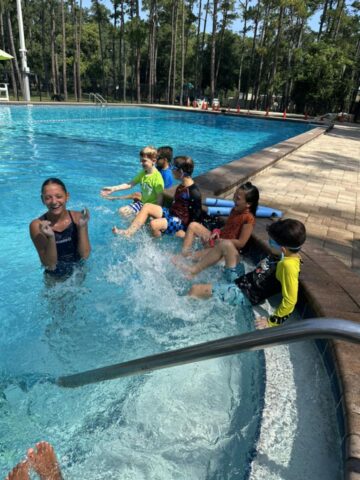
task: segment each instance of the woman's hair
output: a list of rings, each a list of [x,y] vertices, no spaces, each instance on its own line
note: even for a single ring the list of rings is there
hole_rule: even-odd
[[[245,193],[245,198],[246,202],[250,204],[249,208],[252,214],[255,216],[258,205],[259,199],[259,191],[257,187],[250,182],[246,182],[246,183],[239,186],[237,190],[243,190]]]
[[[303,223],[297,220],[293,219],[287,219],[283,220],[279,220],[271,224],[267,227],[267,231],[270,237],[274,240],[281,246],[285,247],[294,252],[298,251],[305,241],[306,239],[306,231],[305,227]]]
[[[145,155],[149,157],[155,162],[157,158],[157,149],[153,146],[145,146],[147,147],[142,148],[140,152],[140,156],[143,155]]]
[[[52,184],[56,184],[60,186],[66,194],[67,192],[67,190],[65,185],[60,179],[56,178],[49,178],[43,182],[41,189],[41,194],[43,194],[44,188],[48,185]]]
[[[193,172],[194,168],[194,163],[191,157],[187,156],[178,156],[174,158],[174,162],[173,163],[175,168],[182,171],[185,176],[191,176]]]
[[[157,158],[160,159],[166,159],[170,165],[172,163],[173,155],[173,148],[170,146],[162,146],[157,149]]]

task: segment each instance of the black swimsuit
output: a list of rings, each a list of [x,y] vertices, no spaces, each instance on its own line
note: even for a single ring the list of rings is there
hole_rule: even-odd
[[[46,270],[47,273],[58,275],[70,273],[69,270],[72,270],[72,265],[80,260],[80,256],[78,252],[78,233],[77,226],[74,221],[70,211],[68,211],[71,221],[70,225],[66,229],[61,232],[58,232],[54,230],[58,261],[57,262],[56,270]],[[46,213],[43,218],[47,220]]]

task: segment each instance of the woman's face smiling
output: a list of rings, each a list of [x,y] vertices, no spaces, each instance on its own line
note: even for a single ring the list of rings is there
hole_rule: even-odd
[[[44,187],[41,197],[44,204],[48,209],[48,211],[54,215],[59,215],[66,210],[66,203],[69,197],[69,194],[65,192],[61,186],[57,184],[49,184]]]

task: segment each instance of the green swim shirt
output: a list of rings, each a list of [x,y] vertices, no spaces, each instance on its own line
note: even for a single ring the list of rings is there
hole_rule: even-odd
[[[140,171],[132,181],[133,184],[141,184],[141,200],[144,204],[149,203],[156,204],[157,198],[160,193],[164,190],[164,182],[161,173],[155,168],[151,174],[147,174],[144,170]]]

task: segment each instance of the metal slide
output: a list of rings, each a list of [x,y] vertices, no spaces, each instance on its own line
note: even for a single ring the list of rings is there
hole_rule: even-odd
[[[151,371],[198,361],[249,351],[257,350],[281,344],[310,339],[337,339],[360,344],[360,323],[341,319],[327,318],[314,318],[300,321],[291,321],[279,327],[275,327],[211,341],[176,350],[170,351],[96,369],[57,378],[56,385],[67,388],[72,388],[126,376],[145,373]]]

